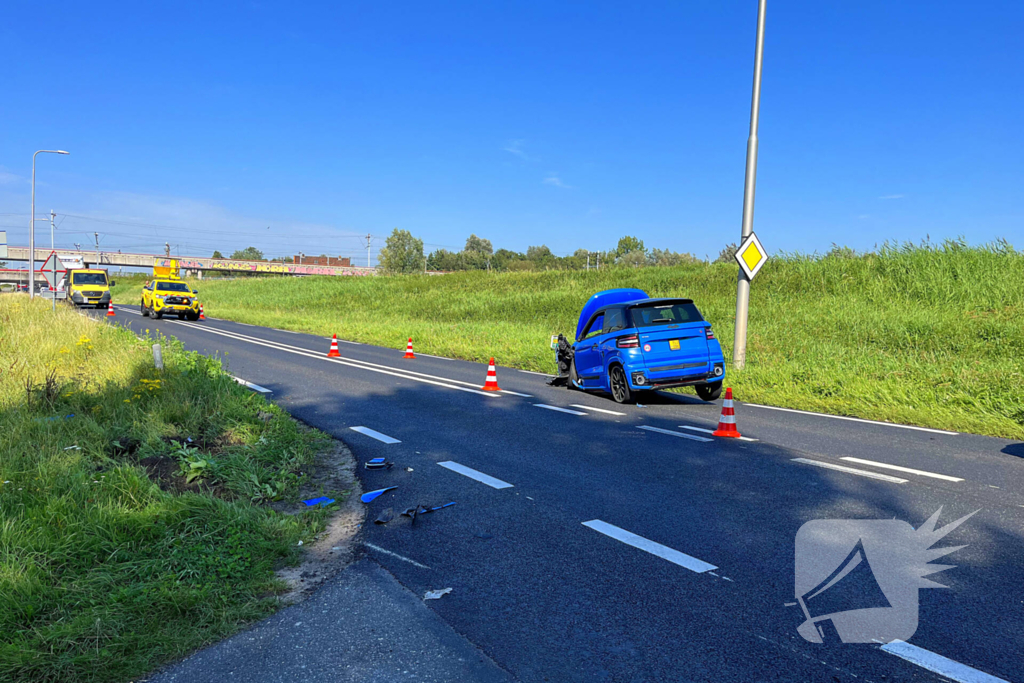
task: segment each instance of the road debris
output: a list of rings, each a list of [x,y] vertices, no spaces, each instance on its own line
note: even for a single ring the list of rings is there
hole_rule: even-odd
[[[335,502],[335,499],[327,497],[320,497],[302,501],[306,506],[311,507],[317,506],[319,505],[325,507],[330,504]]]
[[[394,517],[394,513],[392,508],[387,508],[380,513],[380,514],[374,521],[374,523],[382,525],[386,524],[391,521]]]
[[[381,489],[369,492],[362,495],[359,499],[364,503],[368,503],[372,501],[378,497],[382,494],[388,491],[393,490],[397,488],[397,486],[392,486]]]
[[[424,600],[434,600],[439,599],[454,590],[450,587],[438,590],[431,590],[427,591],[424,595]]]
[[[454,501],[443,505],[430,508],[422,505],[408,508],[401,513],[402,516],[406,516],[411,518],[411,524],[414,524],[417,516],[430,513],[454,505]]]
[[[390,470],[395,464],[387,461],[383,458],[374,458],[363,464],[365,469],[385,469]]]

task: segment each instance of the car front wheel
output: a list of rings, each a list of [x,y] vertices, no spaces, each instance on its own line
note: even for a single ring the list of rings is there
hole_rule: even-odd
[[[141,304],[140,302],[140,311],[142,316],[144,317],[148,317],[149,315],[148,309],[146,307],[143,301]]]
[[[631,393],[625,373],[621,366],[612,366],[609,374],[612,396],[617,403],[623,404],[631,402]]]
[[[708,384],[696,385],[695,389],[698,397],[705,401],[712,401],[716,400],[720,397],[722,390],[722,382],[717,382],[713,384]]]

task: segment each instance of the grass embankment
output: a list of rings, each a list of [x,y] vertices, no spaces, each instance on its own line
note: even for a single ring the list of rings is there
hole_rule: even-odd
[[[51,314],[49,303],[13,294],[0,296],[0,502],[0,681],[126,681],[229,633],[272,610],[281,586],[274,577],[274,568],[297,559],[297,542],[321,529],[325,514],[283,515],[261,506],[261,502],[296,497],[303,470],[313,459],[324,437],[302,430],[281,410],[226,377],[218,361],[184,351],[173,341],[163,340],[165,371],[156,372],[149,344],[123,329],[92,322],[63,306]]]
[[[889,248],[867,256],[787,257],[772,259],[762,270],[752,288],[747,367],[742,373],[729,369],[727,382],[741,399],[765,404],[1024,439],[1024,256],[1000,244],[969,248],[957,243]],[[501,365],[551,372],[555,365],[547,340],[555,332],[573,333],[582,303],[595,291],[616,287],[639,287],[653,296],[691,296],[714,327],[728,360],[731,356],[734,326],[736,266],[731,264],[694,264],[675,268],[617,269],[584,272],[502,273],[471,272],[440,276],[208,280],[198,284],[208,315],[250,323],[328,335],[335,332],[347,339],[400,348],[409,335],[423,352],[483,361],[493,355]],[[137,304],[139,284],[118,289],[117,299]]]

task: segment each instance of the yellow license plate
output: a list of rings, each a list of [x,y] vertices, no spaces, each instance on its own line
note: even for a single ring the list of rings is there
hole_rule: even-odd
[[[678,340],[670,340],[669,342],[669,346],[671,350],[679,350],[680,348],[680,341]]]

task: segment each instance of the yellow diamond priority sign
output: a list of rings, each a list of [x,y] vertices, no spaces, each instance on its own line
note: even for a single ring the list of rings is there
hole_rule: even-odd
[[[767,260],[767,254],[757,237],[753,232],[740,246],[735,255],[737,261],[749,279],[752,280]]]

